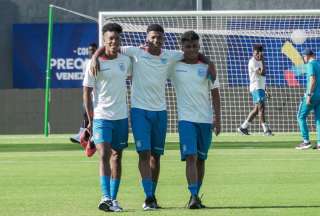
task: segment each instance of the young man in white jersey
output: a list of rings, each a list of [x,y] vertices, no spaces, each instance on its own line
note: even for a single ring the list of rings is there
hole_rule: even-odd
[[[99,153],[99,165],[100,181],[102,194],[102,198],[98,208],[104,211],[123,211],[116,199],[120,183],[121,173],[121,162],[123,149],[127,147],[128,135],[128,113],[126,99],[127,93],[126,78],[130,75],[131,61],[129,57],[122,55],[118,53],[120,44],[120,35],[122,32],[122,27],[115,23],[108,23],[103,28],[103,36],[105,51],[99,59],[100,71],[95,77],[87,70],[83,83],[84,89],[83,95],[84,103],[89,120],[88,127],[89,129],[93,128],[93,136],[94,142]],[[91,94],[93,90],[94,103],[92,106]]]
[[[164,152],[164,148],[167,125],[167,116],[165,94],[165,85],[169,73],[169,69],[173,64],[182,58],[182,52],[167,50],[161,50],[164,43],[164,29],[159,24],[150,24],[147,29],[146,46],[142,48],[130,46],[126,47],[121,47],[121,53],[131,57],[133,60],[132,85],[131,92],[131,124],[137,151],[139,155],[139,169],[142,180],[142,185],[146,198],[142,208],[145,210],[151,210],[159,208],[155,195],[160,169],[160,157]],[[93,75],[97,72],[98,65],[93,60],[92,65]],[[93,59],[97,58],[102,49],[98,49]]]
[[[253,103],[255,106],[253,110],[249,114],[247,118],[243,123],[238,129],[238,133],[239,132],[244,135],[250,135],[248,129],[249,124],[253,121],[256,116],[259,115],[260,124],[263,127],[264,135],[269,136],[273,135],[271,130],[267,124],[265,118],[265,110],[266,90],[265,92],[266,86],[266,72],[264,60],[263,55],[263,49],[262,45],[258,44],[253,47],[253,57],[249,61],[248,67],[250,83],[250,92],[252,97]]]
[[[199,41],[199,37],[197,33],[193,31],[188,31],[181,35],[182,50],[184,54],[183,60],[177,63],[174,70],[171,75],[171,79],[174,85],[177,99],[178,121],[178,125],[180,144],[181,160],[186,162],[186,175],[189,189],[191,196],[188,204],[188,208],[193,209],[205,208],[198,196],[199,191],[202,184],[205,172],[205,161],[207,158],[208,151],[211,145],[212,137],[212,130],[214,129],[217,136],[220,132],[221,124],[220,97],[218,80],[215,80],[214,85],[208,78],[207,73],[208,65],[198,61],[199,50],[200,48]],[[209,94],[211,92],[211,101]]]
[[[162,48],[165,40],[163,27],[157,24],[150,24],[147,29],[146,45],[144,48],[131,46],[127,47],[121,47],[121,53],[130,56],[133,60],[133,64],[131,102],[131,124],[137,151],[139,155],[139,169],[142,180],[142,186],[144,190],[146,199],[143,205],[143,210],[151,210],[159,208],[155,194],[159,176],[160,168],[160,157],[163,155],[167,128],[167,117],[165,93],[165,89],[166,81],[169,75],[169,69],[173,64],[182,59],[184,53],[171,50],[163,50]],[[95,57],[99,55],[100,49],[96,53]],[[94,71],[96,65],[92,65]],[[214,71],[212,76],[215,77]]]
[[[165,87],[168,76],[169,67],[183,57],[181,52],[166,50],[161,50],[164,43],[164,29],[159,24],[153,24],[148,26],[147,31],[146,47],[143,49],[136,47],[125,47],[120,51],[133,58],[132,90],[131,95],[131,123],[137,151],[139,155],[139,168],[142,180],[142,186],[144,190],[146,198],[142,208],[145,210],[151,210],[159,207],[156,198],[155,193],[158,181],[160,170],[160,157],[163,155],[167,128],[167,117],[165,93]]]

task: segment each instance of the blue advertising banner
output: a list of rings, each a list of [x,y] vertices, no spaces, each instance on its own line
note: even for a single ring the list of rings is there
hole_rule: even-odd
[[[248,35],[238,34],[228,35],[226,39],[228,49],[227,62],[227,73],[229,86],[242,86],[249,85],[248,62],[252,55],[252,49],[255,44],[261,44],[264,48],[264,56],[266,68],[266,78],[268,85],[280,87],[296,87],[306,85],[305,72],[305,67],[301,53],[307,46],[319,53],[320,37],[314,35],[311,37],[306,37],[299,42],[295,40],[293,33],[311,31],[319,28],[320,23],[318,18],[312,17],[306,17],[299,19],[283,19],[281,16],[263,19],[232,19],[228,21],[227,29],[234,32],[246,30]],[[259,33],[253,37],[249,34],[253,35]]]
[[[52,73],[51,88],[77,88],[82,86],[83,73],[82,68],[88,54],[88,45],[91,43],[98,43],[98,28],[97,24],[91,23],[61,23],[59,24],[54,24],[53,32],[52,57],[51,63],[52,67]],[[48,24],[13,24],[13,88],[44,88],[45,84],[45,76],[47,49],[47,40]]]
[[[283,87],[296,87],[305,85],[305,79],[301,63],[293,61],[295,59],[301,59],[300,53],[306,47],[311,47],[316,49],[320,43],[320,38],[309,38],[302,44],[293,44],[286,38],[282,38],[263,36],[245,36],[236,34],[226,36],[227,55],[226,64],[228,81],[229,87],[244,86],[249,86],[248,67],[248,62],[252,55],[252,46],[255,44],[262,44],[264,48],[265,61],[267,70],[267,81],[268,85]],[[58,24],[54,24],[53,33],[52,68],[52,75],[51,88],[77,88],[82,86],[83,73],[82,69],[88,53],[88,45],[94,42],[98,43],[98,26],[94,23],[62,23]],[[45,75],[47,48],[47,34],[48,28],[47,24],[15,24],[13,27],[13,88],[44,88],[45,84]],[[131,37],[122,45],[131,45],[138,46],[145,43],[146,33],[138,32],[125,32],[123,37]],[[179,49],[178,42],[178,34],[172,33],[166,33],[165,49]],[[246,21],[233,21],[229,23],[228,28],[236,30],[245,26],[249,29],[256,29],[254,23]],[[294,24],[289,21],[288,25],[295,28],[306,27],[299,24]],[[274,22],[270,23],[266,21],[264,24],[268,26],[273,26]],[[206,39],[202,42],[207,46],[211,46],[210,41],[206,45]]]

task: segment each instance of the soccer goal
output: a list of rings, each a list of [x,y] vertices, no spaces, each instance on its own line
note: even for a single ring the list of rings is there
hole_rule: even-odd
[[[305,88],[305,74],[303,68],[303,60],[300,53],[306,46],[318,51],[320,47],[320,10],[291,10],[285,11],[272,10],[268,11],[195,11],[149,12],[99,12],[99,24],[100,32],[103,25],[109,22],[116,22],[123,26],[124,32],[122,39],[122,46],[138,46],[145,42],[147,25],[154,23],[160,24],[164,27],[166,40],[164,49],[180,49],[179,40],[181,33],[190,30],[194,30],[201,35],[201,52],[210,58],[216,65],[220,83],[222,118],[222,127],[224,132],[235,132],[237,128],[245,119],[253,106],[249,90],[248,62],[252,54],[252,48],[254,44],[262,44],[264,48],[264,54],[267,71],[267,86],[271,93],[271,98],[267,100],[266,117],[273,131],[278,132],[297,132],[296,112]],[[177,123],[175,94],[172,86],[167,82],[167,102],[169,118],[168,132],[177,132],[176,122]],[[251,132],[260,132],[259,123],[256,119],[250,127]],[[101,33],[99,33],[101,43]]]

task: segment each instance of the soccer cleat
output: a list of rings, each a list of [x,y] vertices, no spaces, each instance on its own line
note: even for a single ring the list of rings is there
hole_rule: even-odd
[[[201,202],[201,201],[198,196],[191,196],[189,200],[189,202],[187,206],[187,208],[192,209],[199,209],[203,208]]]
[[[206,206],[201,203],[200,204],[201,209],[202,208],[206,208]]]
[[[78,133],[77,135],[75,135],[71,137],[70,136],[70,141],[73,143],[80,143],[80,137]]]
[[[320,150],[320,145],[316,145],[311,149]]]
[[[202,198],[204,194],[202,194],[199,199],[200,200],[200,204],[201,208],[205,208],[207,207],[203,204],[202,203]]]
[[[153,196],[154,202],[154,207],[157,209],[161,209],[162,207],[158,205],[157,200],[155,196]]]
[[[312,146],[310,142],[306,143],[303,142],[301,143],[297,146],[296,147],[297,150],[305,150],[311,148]]]
[[[274,136],[274,135],[270,129],[264,132],[264,136]]]
[[[70,137],[70,141],[73,143],[80,143],[80,137],[84,129],[85,131],[85,128],[84,128],[80,128],[78,134],[74,135],[75,136]]]
[[[94,156],[92,155],[96,152],[96,148],[92,140],[91,139],[91,134],[89,130],[88,129],[84,129],[81,134],[80,137],[80,145],[84,148],[85,152],[85,154],[89,157]]]
[[[246,128],[239,127],[238,130],[238,132],[242,134],[243,135],[250,135],[248,129]]]
[[[98,206],[98,210],[99,209],[106,212],[111,211],[110,208],[112,205],[112,201],[110,199],[102,198]]]
[[[142,206],[144,211],[146,211],[155,210],[156,208],[155,201],[154,197],[150,197],[146,198],[146,199]]]
[[[123,211],[123,210],[122,206],[121,208],[118,201],[116,200],[112,200],[112,204],[109,209],[111,211],[115,212],[119,212]]]

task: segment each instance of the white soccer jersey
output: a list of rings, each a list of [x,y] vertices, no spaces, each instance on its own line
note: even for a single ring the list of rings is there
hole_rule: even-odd
[[[210,89],[219,88],[219,82],[217,78],[213,85],[207,77],[207,72],[208,66],[205,64],[188,64],[181,62],[177,63],[173,72],[171,76],[171,80],[174,84],[177,100],[178,120],[181,121],[182,120],[199,123],[212,123],[213,115],[211,104],[211,99],[209,95]]]
[[[159,111],[166,110],[165,89],[165,84],[169,74],[169,67],[174,63],[182,59],[184,53],[170,50],[162,50],[161,54],[157,56],[152,55],[146,51],[137,47],[121,47],[121,53],[132,57],[133,63],[132,81],[131,98],[131,107],[138,108],[151,111]]]
[[[131,62],[130,58],[124,55],[118,54],[118,58],[110,60],[105,60],[99,59],[100,69],[98,73],[97,77],[91,76],[89,69],[86,71],[85,76],[83,82],[83,86],[89,87],[93,87],[94,103],[93,101],[94,111],[94,119],[98,119],[115,120],[123,119],[128,117],[127,104],[126,99],[127,93],[126,78],[130,75],[131,69]]]
[[[257,61],[253,56],[249,61],[248,67],[250,83],[250,92],[255,91],[253,90],[263,89],[264,91],[265,87],[266,77],[264,76],[259,75],[256,71],[260,68],[263,68],[262,61]]]

